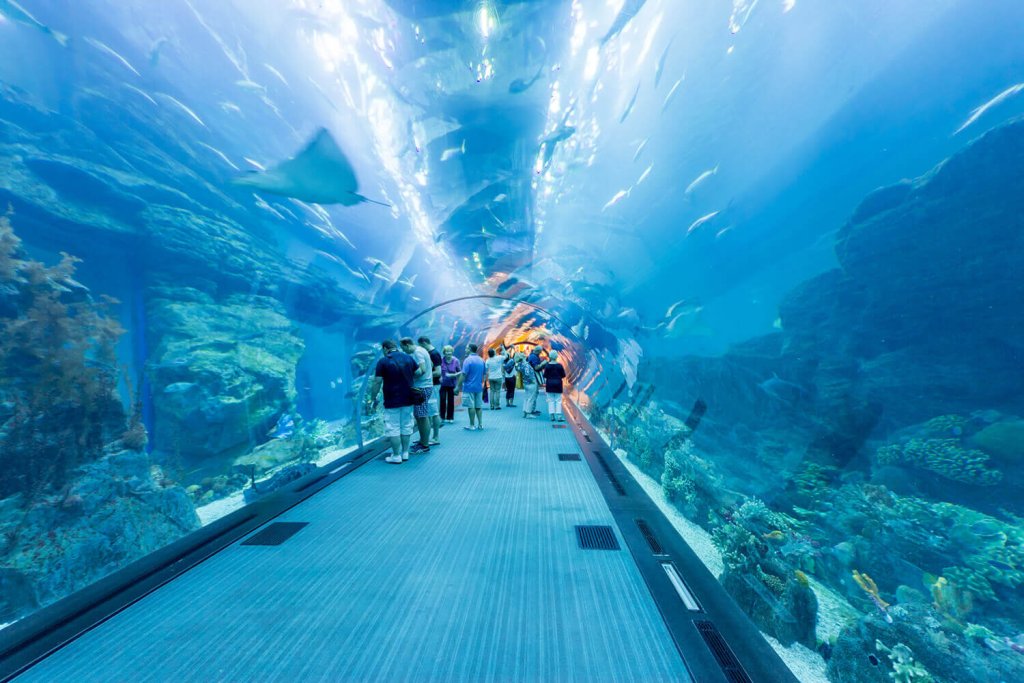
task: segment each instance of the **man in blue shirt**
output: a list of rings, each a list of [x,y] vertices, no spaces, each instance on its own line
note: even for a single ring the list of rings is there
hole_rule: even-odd
[[[383,357],[378,361],[369,390],[371,403],[375,403],[379,392],[383,386],[385,436],[390,439],[392,454],[384,459],[387,463],[398,464],[409,459],[410,442],[414,427],[412,390],[415,374],[418,368],[416,361],[410,356],[399,351],[394,341],[389,339],[382,342]]]
[[[465,397],[463,402],[466,406],[469,417],[469,426],[463,428],[467,430],[482,430],[482,410],[483,402],[482,395],[485,372],[485,364],[482,358],[477,354],[478,348],[477,344],[469,344],[467,348],[469,354],[462,366],[463,372],[459,379],[459,384],[456,390],[456,394],[465,389]]]

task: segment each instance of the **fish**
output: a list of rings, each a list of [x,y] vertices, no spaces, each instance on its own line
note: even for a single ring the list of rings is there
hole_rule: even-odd
[[[653,168],[653,164],[650,164],[646,169],[640,176],[636,182],[634,186],[639,186],[650,174]]]
[[[678,91],[681,84],[685,78],[685,75],[677,80],[668,93],[665,98],[661,110],[664,113],[673,100]]]
[[[600,39],[599,44],[602,46],[620,33],[632,19],[636,16],[646,3],[646,0],[625,0],[625,1],[605,35]]]
[[[236,171],[240,170],[238,166],[233,163],[223,152],[217,149],[206,143],[200,142],[199,144],[206,148],[217,156],[222,160],[229,166]]]
[[[137,76],[141,77],[141,74],[121,55],[105,44],[91,37],[85,37],[83,41],[113,58]]]
[[[244,79],[242,80],[238,80],[234,83],[242,89],[251,92],[262,95],[266,95],[266,87],[248,79]]]
[[[752,13],[758,4],[759,0],[733,0],[733,11],[729,20],[729,27],[732,34],[737,34],[749,19]]]
[[[540,79],[543,74],[544,66],[542,65],[541,67],[533,77],[528,80],[520,78],[515,79],[510,83],[508,91],[511,94],[519,94],[526,91],[536,83],[536,81]]]
[[[965,122],[954,132],[954,136],[958,134],[973,124],[990,109],[998,105],[1024,90],[1024,83],[1019,83],[1009,87],[985,103],[973,110],[971,114]]]
[[[757,384],[758,388],[771,398],[777,400],[789,403],[808,396],[809,392],[799,385],[779,378],[777,374],[773,372],[772,377]]]
[[[619,123],[622,123],[626,120],[633,110],[635,106],[640,88],[640,84],[638,83],[631,98],[619,118]]]
[[[196,388],[198,388],[196,384],[191,382],[175,382],[164,387],[163,393],[167,394],[184,393],[188,392]]]
[[[418,273],[411,275],[411,277],[398,279],[395,284],[404,286],[409,288],[413,288],[415,286],[415,282],[418,277]]]
[[[690,331],[694,330],[697,323],[698,313],[704,309],[701,306],[696,308],[683,310],[674,316],[668,323],[664,325],[664,331],[670,335],[677,336]]]
[[[664,72],[664,68],[668,54],[674,39],[671,39],[664,49],[656,65],[655,71],[654,84],[656,89],[659,85]]]
[[[160,58],[160,53],[163,48],[169,41],[167,37],[162,37],[155,41],[150,50],[148,56],[149,63],[153,67],[157,66]]]
[[[691,302],[686,299],[681,299],[670,306],[667,310],[665,316],[666,318],[670,318],[678,312],[699,312],[703,308],[695,303]]]
[[[550,162],[552,158],[557,144],[572,137],[576,131],[576,127],[562,124],[547,136],[542,139],[541,144],[543,148],[543,166],[546,167]]]
[[[1002,571],[1011,572],[1016,571],[1016,567],[1005,562],[997,560],[988,560],[989,564],[993,567]]]
[[[195,121],[205,128],[206,125],[203,121],[194,111],[172,96],[162,93],[156,93],[156,96],[169,102],[174,105]]]
[[[648,142],[649,138],[645,138],[640,142],[635,151],[633,157],[633,162],[637,161],[646,147]]]
[[[767,533],[762,534],[763,538],[771,540],[780,540],[785,538],[785,534],[780,530],[774,530]]]
[[[602,207],[602,211],[603,211],[618,203],[622,199],[629,196],[631,190],[620,190]]]
[[[466,150],[466,142],[464,138],[460,147],[456,147],[445,149],[440,156],[440,161],[445,162],[457,155],[464,154]]]
[[[500,193],[492,200],[496,203],[502,202],[507,200],[508,196],[508,195],[504,193]]]
[[[268,436],[273,439],[278,439],[289,438],[294,432],[295,423],[291,414],[287,413],[281,415],[276,424],[268,433]]]
[[[271,64],[264,63],[263,66],[271,73],[277,78],[288,88],[289,84],[285,77],[275,68]]]
[[[716,175],[719,169],[717,164],[713,169],[709,169],[703,172],[699,175],[689,184],[684,192],[684,197],[688,197],[703,183],[712,176]]]
[[[714,211],[697,219],[691,224],[687,230],[687,236],[693,232],[710,221],[719,214],[719,211]]]
[[[61,47],[67,47],[69,39],[67,35],[53,29],[39,21],[27,10],[14,0],[0,0],[0,16],[4,16],[11,20],[36,29],[49,36],[55,40]]]
[[[134,86],[127,83],[121,84],[126,88],[132,91],[141,96],[150,102],[154,105],[158,104],[154,98],[144,91],[139,88]]]
[[[370,199],[358,193],[358,182],[352,165],[326,128],[320,128],[306,146],[292,158],[261,172],[253,171],[236,178],[232,182],[237,185],[254,188],[260,192],[281,195],[316,204],[338,204],[349,206],[366,202],[391,207],[386,203]]]

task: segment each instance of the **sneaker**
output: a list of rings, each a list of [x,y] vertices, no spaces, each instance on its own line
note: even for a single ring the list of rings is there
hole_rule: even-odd
[[[440,441],[438,440],[432,440],[429,442],[429,446],[438,446],[440,445]]]
[[[467,431],[474,431],[478,429],[474,426],[464,426],[463,429]]]
[[[532,414],[524,414],[524,417],[527,419],[537,419],[537,417],[536,415],[531,413]]]
[[[537,410],[534,410],[531,414],[535,416],[538,416],[542,414],[542,412]]]
[[[401,455],[395,455],[393,454],[386,457],[384,461],[391,464],[400,464],[404,461]]]
[[[410,455],[408,451],[402,453],[401,457],[403,461],[403,462],[409,460]]]

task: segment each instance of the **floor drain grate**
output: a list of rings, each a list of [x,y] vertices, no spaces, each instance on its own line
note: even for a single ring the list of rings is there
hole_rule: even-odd
[[[634,521],[647,542],[651,550],[654,555],[664,555],[665,553],[663,548],[646,521],[642,519],[637,519]]]
[[[242,545],[274,546],[281,545],[309,523],[302,522],[282,522],[271,524],[261,531],[242,542]]]
[[[615,550],[619,550],[620,547],[616,538],[614,532],[610,526],[594,525],[578,525],[575,527],[579,548],[584,549]]]
[[[711,621],[702,620],[693,622],[714,656],[726,677],[730,683],[751,683],[751,680],[744,670],[733,652],[715,625]]]
[[[560,424],[556,424],[551,426],[553,427],[551,428],[558,429],[566,429],[568,425]]]
[[[624,488],[612,471],[608,463],[599,451],[594,450],[594,454],[616,492],[620,495],[625,496],[626,492]]]
[[[559,453],[558,456],[559,461],[579,461],[582,459],[578,453]]]

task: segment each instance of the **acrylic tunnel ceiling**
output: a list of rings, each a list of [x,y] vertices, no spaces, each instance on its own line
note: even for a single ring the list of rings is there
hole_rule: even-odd
[[[503,2],[448,0],[203,0],[54,2],[0,2],[0,68],[6,124],[0,202],[11,204],[21,223],[48,222],[59,240],[88,225],[121,239],[117,249],[95,246],[100,259],[127,253],[140,274],[159,262],[162,277],[209,268],[219,288],[280,297],[298,321],[330,329],[358,329],[367,341],[389,333],[423,309],[457,298],[417,319],[418,331],[452,339],[526,339],[543,332],[570,349],[577,373],[608,369],[632,383],[642,350],[716,353],[734,342],[772,329],[782,293],[833,263],[833,234],[871,189],[926,170],[986,128],[1024,109],[1024,99],[1006,93],[1022,11],[1015,3],[993,0],[988,15],[959,0],[866,0],[853,5],[792,0],[644,0]],[[998,12],[1007,18],[995,29],[988,20]]]

